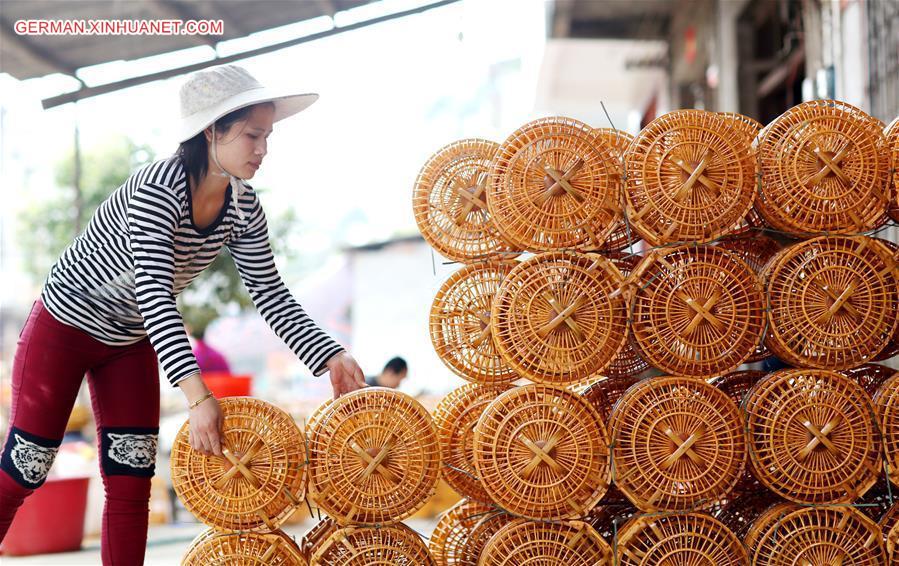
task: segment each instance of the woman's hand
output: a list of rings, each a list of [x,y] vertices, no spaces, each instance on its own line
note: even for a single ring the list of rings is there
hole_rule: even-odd
[[[329,371],[335,399],[344,394],[357,390],[366,386],[364,375],[360,367],[351,355],[346,352],[341,352],[330,359],[326,364]]]
[[[222,433],[223,417],[218,401],[209,391],[199,374],[195,374],[177,383],[187,399],[189,407],[189,441],[192,448],[202,454],[207,456],[214,455],[221,456]]]

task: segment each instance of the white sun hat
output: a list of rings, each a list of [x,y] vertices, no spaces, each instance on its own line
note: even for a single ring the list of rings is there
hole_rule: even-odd
[[[264,102],[273,102],[275,107],[274,120],[276,122],[304,110],[318,99],[318,94],[313,93],[277,92],[262,85],[242,67],[231,64],[227,64],[206,69],[193,73],[180,89],[181,122],[179,130],[179,143],[189,140],[219,119],[232,111],[248,106]]]

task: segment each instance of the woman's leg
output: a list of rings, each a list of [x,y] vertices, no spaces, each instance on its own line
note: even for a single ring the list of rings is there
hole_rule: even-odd
[[[38,300],[33,307],[19,338],[13,364],[11,410],[7,437],[0,458],[0,541],[3,540],[16,512],[25,498],[44,482],[55,457],[85,372],[96,355],[96,345],[103,346],[88,335],[58,322],[44,308]]]
[[[159,385],[157,356],[149,341],[145,340],[124,349],[90,369],[88,376],[97,427],[101,469],[106,495],[102,532],[102,558],[104,566],[131,566],[143,564],[146,546],[151,478],[155,471],[159,417]]]

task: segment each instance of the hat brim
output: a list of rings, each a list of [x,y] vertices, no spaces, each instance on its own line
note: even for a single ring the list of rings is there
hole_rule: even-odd
[[[315,93],[293,94],[278,94],[264,87],[246,91],[224,100],[212,107],[208,108],[182,119],[178,142],[181,143],[192,138],[219,119],[228,114],[241,108],[265,102],[273,102],[275,106],[273,122],[277,122],[283,119],[298,113],[307,108],[317,100],[319,95]]]

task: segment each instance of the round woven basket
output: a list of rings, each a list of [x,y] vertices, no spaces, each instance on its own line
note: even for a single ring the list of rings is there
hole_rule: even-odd
[[[749,559],[741,541],[721,522],[707,515],[699,513],[682,514],[650,515],[632,518],[620,533],[617,543],[617,564],[621,566],[685,565],[745,566]]]
[[[896,326],[898,302],[896,268],[886,247],[874,239],[862,236],[852,237],[834,236],[816,238],[795,244],[777,255],[763,272],[769,309],[766,344],[777,357],[796,367],[811,367],[825,369],[846,369],[866,363],[883,350],[893,335]]]
[[[474,428],[486,407],[499,395],[509,389],[509,386],[498,385],[488,386],[469,384],[454,390],[441,400],[435,410],[433,415],[442,455],[442,477],[448,484],[461,495],[483,502],[492,502],[490,496],[478,478],[474,456]]]
[[[623,155],[634,138],[626,132],[610,128],[595,128],[592,133],[604,143],[610,147],[616,163],[617,182],[623,187],[624,178]],[[622,214],[614,229],[606,238],[598,250],[607,251],[619,251],[635,244],[640,240],[640,236],[627,223]]]
[[[890,193],[889,216],[894,220],[899,222],[899,116],[888,125],[884,132],[887,142],[890,159],[891,176],[890,177]]]
[[[712,376],[733,371],[755,352],[763,331],[763,313],[764,297],[756,275],[747,264],[734,255],[714,246],[684,246],[676,248],[656,251],[647,256],[634,274],[636,287],[631,314],[633,337],[642,355],[654,366],[673,375]]]
[[[612,566],[613,556],[610,546],[589,524],[579,521],[571,521],[558,523],[535,522],[522,519],[517,519],[504,526],[490,540],[482,552],[480,560],[482,564],[494,566],[517,566],[531,564],[556,564],[570,566]]]
[[[317,549],[335,532],[341,527],[331,517],[325,517],[313,526],[303,537],[300,544],[300,552],[306,560],[308,562]]]
[[[886,181],[888,177],[889,157],[881,123],[855,107],[839,101],[815,100],[794,106],[771,123],[761,135],[758,149],[761,184],[756,206],[767,222],[779,230],[800,234],[827,232],[836,233],[858,233],[871,229],[881,222],[887,207]]]
[[[370,387],[344,395],[332,402],[323,414],[312,420],[309,430],[309,481],[310,497],[330,516],[342,525],[349,524],[365,525],[398,522],[415,512],[433,495],[440,470],[440,450],[434,425],[426,409],[412,397],[394,390],[380,387]]]
[[[873,486],[880,471],[880,437],[872,417],[873,409],[870,398],[857,382],[838,373],[821,370],[782,370],[771,374],[759,381],[747,396],[744,405],[753,470],[766,486],[786,499],[800,503],[851,503]]]
[[[514,261],[497,261],[467,266],[453,274],[440,288],[432,304],[430,315],[430,332],[432,343],[439,357],[453,372],[467,380],[477,383],[508,383],[518,378],[499,353],[494,342],[490,320],[494,297],[503,281],[516,265]]]
[[[436,566],[459,566],[463,565],[464,547],[468,542],[471,531],[480,520],[492,512],[495,508],[491,505],[467,499],[463,499],[441,514],[437,524],[429,540],[429,549]]]
[[[625,185],[626,213],[631,226],[649,243],[656,246],[668,243],[693,241],[707,242],[729,233],[740,226],[753,203],[755,166],[754,153],[743,131],[731,126],[732,121],[714,113],[695,110],[679,110],[656,118],[639,133],[628,149],[624,158],[627,177]]]
[[[602,372],[612,361],[625,344],[627,326],[627,308],[625,298],[618,293],[623,281],[622,275],[612,262],[597,254],[575,254],[559,252],[538,255],[519,264],[503,281],[494,299],[491,321],[495,343],[502,356],[515,372],[536,382],[562,385],[583,380]]]
[[[602,377],[592,382],[583,390],[582,394],[600,414],[604,422],[608,422],[616,402],[620,399],[629,388],[642,380],[634,375],[629,377],[609,378]]]
[[[873,401],[876,413],[878,427],[882,434],[885,465],[890,480],[894,485],[899,486],[899,373],[894,373],[878,390],[874,396]]]
[[[600,500],[609,485],[610,467],[607,432],[601,417],[584,398],[561,389],[543,385],[526,385],[503,393],[485,409],[475,428],[475,464],[483,485],[494,501],[507,511],[527,518],[538,519],[575,519],[581,517]]]
[[[314,566],[366,566],[375,565],[434,566],[433,560],[419,534],[403,524],[375,527],[348,527],[337,530],[319,547],[313,555],[310,564]]]
[[[883,539],[877,524],[856,509],[847,506],[831,507],[816,506],[797,509],[773,523],[758,540],[752,564],[758,566],[777,566],[850,564],[854,566],[872,566],[886,564],[886,555]]]
[[[181,566],[229,566],[233,565],[260,566],[306,566],[307,562],[294,541],[281,531],[266,533],[243,532],[239,533],[225,533],[209,529],[199,535],[192,543],[181,562]]]
[[[269,403],[248,397],[231,397],[219,401],[223,417],[223,456],[205,456],[191,449],[189,442],[189,420],[181,427],[173,443],[170,462],[173,488],[186,509],[207,525],[222,530],[248,531],[261,529],[274,530],[290,516],[304,498],[306,481],[304,443],[303,434],[290,415]]]
[[[746,459],[746,445],[740,413],[736,404],[723,392],[697,378],[659,376],[648,379],[629,389],[615,406],[610,422],[612,432],[615,485],[642,511],[677,511],[710,508],[727,495],[742,476]]]
[[[479,561],[483,550],[487,545],[493,535],[501,529],[505,525],[514,520],[514,517],[506,513],[498,512],[494,512],[481,517],[470,531],[467,540],[462,547],[458,564],[461,566],[478,566],[483,563]]]
[[[779,501],[771,504],[760,513],[749,527],[743,540],[746,547],[750,555],[754,555],[759,542],[768,530],[773,526],[779,523],[785,517],[801,507],[795,504]]]
[[[443,256],[454,261],[469,262],[500,254],[513,255],[511,246],[502,239],[494,223],[486,203],[486,193],[494,156],[499,146],[494,142],[481,139],[464,139],[445,146],[428,159],[416,179],[413,194],[413,210],[416,222],[424,239]]]
[[[488,207],[504,238],[520,249],[531,251],[545,251],[563,249],[597,249],[602,247],[610,233],[615,230],[621,217],[619,168],[612,147],[593,134],[592,128],[576,120],[559,117],[551,117],[530,122],[511,134],[497,151],[487,195]]]

